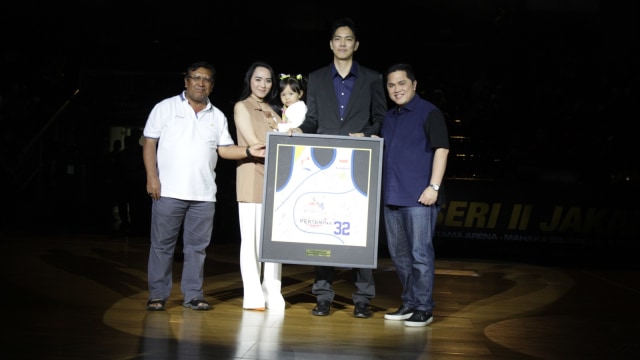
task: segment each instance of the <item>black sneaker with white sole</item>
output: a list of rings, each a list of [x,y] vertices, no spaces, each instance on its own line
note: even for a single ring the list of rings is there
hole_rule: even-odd
[[[413,315],[414,309],[408,307],[403,304],[399,307],[397,311],[384,314],[384,318],[388,320],[404,320],[408,319]]]
[[[425,311],[415,310],[412,316],[405,321],[405,326],[412,327],[421,327],[425,326],[429,324],[434,320],[432,314]]]

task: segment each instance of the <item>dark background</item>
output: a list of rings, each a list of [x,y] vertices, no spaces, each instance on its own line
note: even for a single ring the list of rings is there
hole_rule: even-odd
[[[350,16],[357,22],[361,39],[356,61],[382,72],[395,61],[410,61],[418,71],[418,91],[446,111],[454,141],[447,177],[458,179],[486,179],[491,181],[583,183],[609,187],[637,185],[636,137],[632,129],[636,115],[630,108],[638,102],[637,3],[614,4],[592,0],[577,1],[517,0],[453,1],[442,0],[358,5],[348,1],[291,3],[201,2],[178,3],[99,1],[89,3],[29,2],[2,5],[0,16],[2,43],[1,71],[2,175],[8,190],[2,227],[14,231],[91,230],[110,229],[111,205],[105,162],[112,145],[114,128],[141,129],[152,106],[163,98],[177,94],[183,89],[182,73],[189,62],[207,59],[219,70],[211,101],[225,112],[232,128],[232,105],[239,95],[245,70],[256,59],[266,60],[280,73],[305,74],[331,61],[329,25],[335,17]],[[219,161],[219,200],[222,207],[235,205],[234,161]],[[218,212],[222,223],[234,220],[232,211]]]

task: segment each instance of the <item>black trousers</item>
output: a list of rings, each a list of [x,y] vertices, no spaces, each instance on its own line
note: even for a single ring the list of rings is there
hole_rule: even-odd
[[[360,303],[369,304],[371,300],[375,297],[375,286],[372,269],[368,268],[353,268],[354,276],[354,283],[357,289],[352,294],[353,304]],[[333,283],[335,276],[335,268],[330,266],[315,266],[315,281],[312,287],[312,293],[317,296],[317,302],[323,301],[332,302],[335,296],[335,292],[333,288]]]

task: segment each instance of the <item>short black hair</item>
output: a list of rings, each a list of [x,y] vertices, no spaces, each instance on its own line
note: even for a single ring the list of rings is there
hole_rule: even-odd
[[[307,94],[304,92],[306,85],[307,80],[300,74],[300,78],[289,76],[285,78],[281,78],[279,84],[279,93],[283,92],[288,85],[292,91],[299,94],[302,90],[303,92],[303,96]]]
[[[387,69],[386,76],[388,77],[389,74],[393,72],[400,71],[405,71],[407,76],[412,82],[416,80],[415,70],[414,72],[413,66],[407,63],[397,63],[392,65]]]
[[[330,40],[331,38],[332,40],[335,35],[336,30],[341,27],[346,27],[350,28],[354,35],[356,41],[357,40],[359,39],[358,32],[355,23],[352,19],[347,17],[343,17],[336,20],[332,23],[331,29]]]
[[[188,77],[191,73],[199,68],[205,68],[211,71],[213,81],[216,77],[216,71],[213,65],[205,61],[196,61],[187,66],[187,70],[184,77]]]

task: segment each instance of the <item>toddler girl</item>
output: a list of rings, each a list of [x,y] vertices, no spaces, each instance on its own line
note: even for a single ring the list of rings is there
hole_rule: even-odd
[[[303,99],[304,91],[306,80],[299,74],[293,77],[287,74],[280,74],[279,90],[280,98],[282,105],[282,122],[277,125],[280,132],[286,132],[290,128],[298,127],[303,122],[307,111],[307,107]]]

